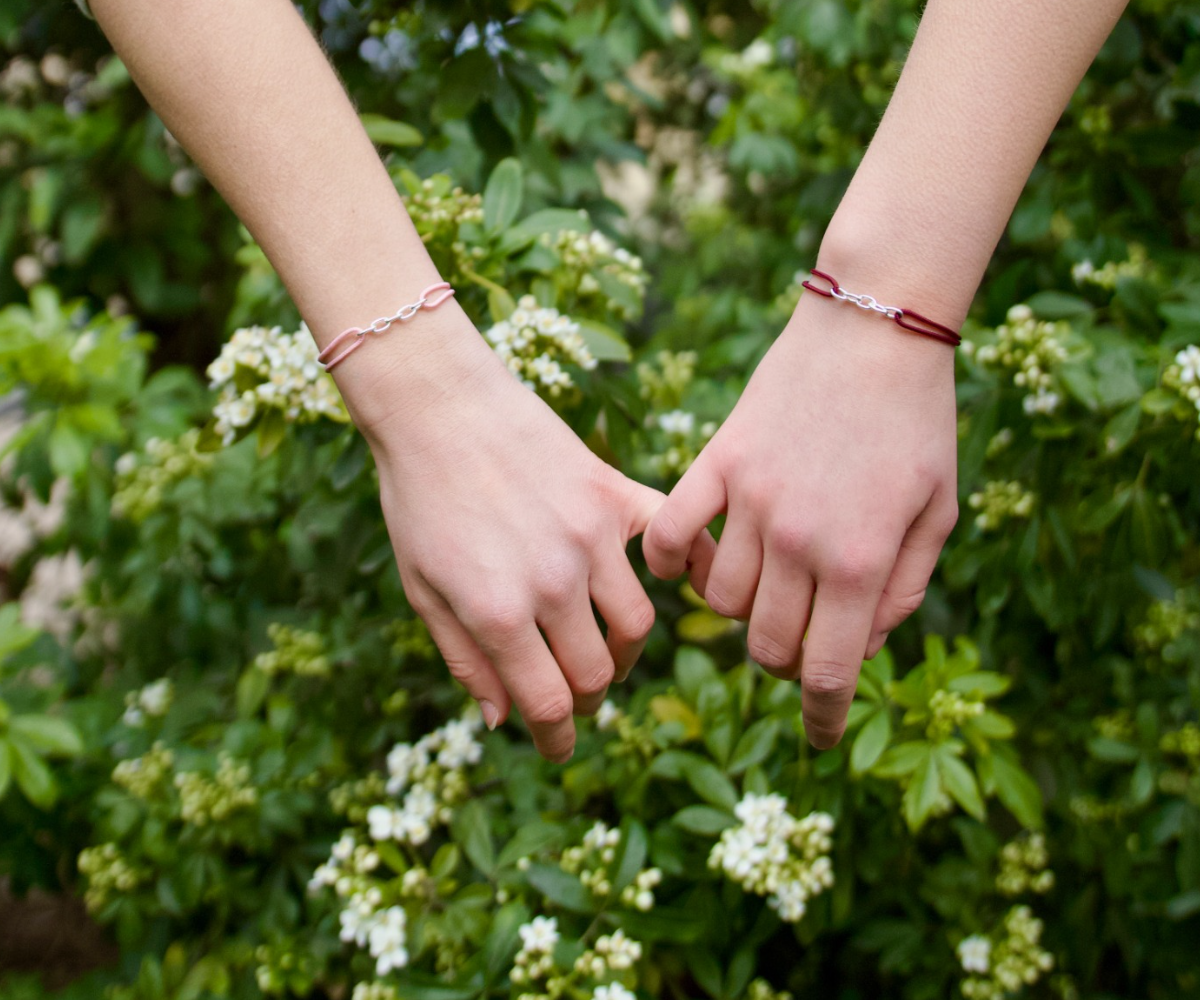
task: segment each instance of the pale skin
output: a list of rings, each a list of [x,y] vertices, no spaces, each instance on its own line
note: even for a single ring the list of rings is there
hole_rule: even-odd
[[[732,414],[667,500],[597,460],[542,402],[511,378],[454,301],[361,349],[335,371],[339,387],[377,462],[383,508],[406,592],[457,677],[495,725],[517,705],[541,754],[561,762],[574,750],[573,714],[595,712],[611,682],[628,674],[653,623],[653,608],[625,555],[626,542],[643,531],[647,562],[663,578],[691,571],[693,584],[720,613],[749,619],[750,655],[777,676],[800,679],[808,739],[821,748],[840,740],[860,664],[919,605],[944,540],[957,518],[953,351],[843,303],[805,295]],[[322,347],[344,329],[390,313],[440,279],[376,153],[320,49],[288,0],[93,0],[94,15],[151,103],[264,248]],[[893,100],[823,242],[818,264],[849,288],[958,326],[1027,176],[1071,92],[1124,7],[1124,0],[931,0]],[[705,526],[722,511],[728,519],[715,548]],[[607,625],[603,634],[592,616],[593,602]]]

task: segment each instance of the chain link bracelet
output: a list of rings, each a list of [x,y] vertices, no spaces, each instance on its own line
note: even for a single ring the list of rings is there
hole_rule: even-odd
[[[822,296],[848,302],[864,310],[875,312],[890,319],[906,330],[936,339],[953,347],[960,346],[962,338],[958,333],[912,310],[882,304],[871,295],[855,293],[844,290],[835,278],[824,272],[812,268],[810,274],[828,283],[829,288],[818,287],[807,280],[802,282],[802,287]]]
[[[317,359],[324,367],[327,373],[363,344],[368,334],[382,334],[394,324],[407,322],[422,310],[434,310],[456,293],[448,282],[440,282],[423,290],[418,301],[401,307],[397,312],[390,316],[378,318],[365,328],[352,327],[342,332],[322,350]],[[353,337],[355,341],[339,353],[335,353],[338,346]]]

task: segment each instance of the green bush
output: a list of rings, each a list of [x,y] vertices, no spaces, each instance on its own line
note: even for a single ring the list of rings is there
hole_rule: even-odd
[[[0,637],[0,875],[79,894],[120,943],[123,961],[64,990],[63,998],[551,998],[856,996],[1161,998],[1200,995],[1193,953],[1200,926],[1200,235],[1195,217],[1200,4],[1135,2],[1075,96],[1022,198],[976,302],[959,362],[961,517],[921,610],[864,669],[843,746],[818,754],[802,738],[798,690],[747,663],[743,625],[716,617],[688,587],[645,579],[660,614],[640,668],[582,733],[571,765],[545,764],[516,725],[484,735],[403,596],[379,508],[373,469],[277,277],[140,101],[90,25],[28,0],[0,13],[6,103],[0,127],[0,394],[19,400],[20,420],[5,445]],[[712,434],[799,295],[798,280],[887,100],[917,19],[913,1],[671,5],[650,0],[414,5],[330,0],[307,6],[438,263],[489,343],[610,463],[668,489]],[[40,995],[30,980],[9,979],[4,995]],[[207,376],[163,363],[202,356]]]

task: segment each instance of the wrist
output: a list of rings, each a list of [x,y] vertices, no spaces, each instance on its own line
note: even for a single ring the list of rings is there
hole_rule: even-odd
[[[444,406],[458,398],[476,393],[502,366],[457,302],[448,301],[436,311],[419,313],[412,321],[395,327],[378,336],[368,334],[369,342],[337,366],[334,377],[356,425],[375,453],[408,445],[419,447],[424,425],[438,420]]]

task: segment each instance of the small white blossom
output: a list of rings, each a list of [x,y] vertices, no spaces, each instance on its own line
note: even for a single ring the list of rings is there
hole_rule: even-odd
[[[990,956],[992,945],[989,939],[981,935],[971,935],[960,942],[957,948],[957,952],[963,971],[986,974],[990,969]]]
[[[612,984],[597,986],[594,990],[592,996],[592,1000],[636,1000],[636,995],[619,983],[610,983]]]
[[[522,951],[528,954],[550,954],[558,942],[560,937],[557,924],[557,918],[551,917],[537,916],[529,923],[522,925],[519,929],[519,934],[522,941]]]

